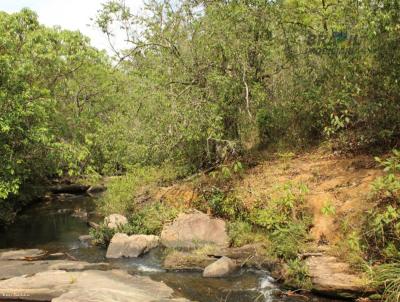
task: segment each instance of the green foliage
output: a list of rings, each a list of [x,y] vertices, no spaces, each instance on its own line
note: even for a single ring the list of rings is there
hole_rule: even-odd
[[[97,229],[92,228],[89,233],[93,236],[95,244],[107,246],[115,234],[119,232],[129,234],[127,235],[137,234],[160,235],[163,225],[174,220],[181,211],[181,209],[170,207],[158,202],[147,204],[137,209],[129,215],[128,224],[123,226],[119,226],[118,229],[110,229],[105,224],[101,224]]]
[[[396,302],[400,301],[400,264],[397,262],[393,263],[380,265],[374,268],[372,277],[374,281],[374,285],[384,289],[382,300],[388,302]]]
[[[305,193],[308,193],[308,188],[303,184],[297,184],[290,182],[288,182],[283,185],[276,188],[274,196],[259,208],[254,209],[250,214],[250,220],[255,224],[259,226],[264,227],[268,230],[273,231],[279,228],[284,228],[293,221],[300,220],[304,217],[304,212],[301,208],[304,202]]]
[[[112,177],[107,184],[107,190],[101,197],[99,210],[105,215],[109,215],[114,213],[118,213],[126,215],[136,210],[137,206],[135,202],[135,198],[138,194],[140,189],[144,189],[148,186],[159,184],[168,183],[179,177],[179,172],[176,167],[174,167],[167,165],[156,167],[147,166],[145,167],[132,167],[129,172],[122,176]]]
[[[309,275],[308,268],[304,262],[298,259],[292,259],[294,260],[289,260],[287,263],[287,267],[285,277],[285,284],[290,286],[293,287],[305,290],[309,290],[312,286],[311,279]]]
[[[213,186],[210,190],[203,192],[203,197],[196,200],[193,206],[199,210],[205,212],[211,211],[213,215],[224,218],[230,220],[239,220],[243,218],[247,215],[247,211],[242,201],[233,194],[227,193],[222,189]]]
[[[122,231],[121,229],[117,230],[109,228],[105,224],[101,224],[98,228],[91,228],[89,232],[90,234],[93,238],[93,242],[98,245],[107,246],[109,246],[108,245],[112,238],[118,231]]]
[[[271,252],[278,257],[286,260],[291,259],[295,259],[302,250],[304,248],[304,244],[308,236],[308,232],[311,221],[305,220],[303,221],[290,221],[283,227],[277,227],[269,236],[271,244]]]
[[[129,219],[129,223],[125,229],[129,234],[147,234],[160,235],[163,225],[174,220],[181,211],[180,209],[165,205],[161,203],[154,203],[145,206],[139,210],[133,213]]]
[[[259,231],[255,231],[253,226],[249,223],[245,221],[238,220],[231,222],[229,222],[228,227],[228,233],[233,247],[240,247],[245,245],[257,242],[266,242],[267,240],[266,236]]]
[[[400,179],[398,175],[400,171],[400,152],[394,151],[392,156],[385,160],[377,159],[384,168],[386,175],[377,179],[373,185],[373,199],[376,205],[369,213],[366,221],[365,230],[365,237],[368,243],[369,253],[374,257],[387,261],[395,259],[399,259],[400,241]]]
[[[332,201],[327,201],[326,203],[325,201],[323,208],[321,210],[322,214],[326,215],[327,216],[335,215],[336,214],[336,210],[335,206],[330,202]]]

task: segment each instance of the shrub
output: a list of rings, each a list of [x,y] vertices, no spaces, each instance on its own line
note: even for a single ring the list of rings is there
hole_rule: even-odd
[[[252,223],[265,228],[271,231],[284,228],[286,226],[292,221],[302,220],[305,213],[303,207],[305,194],[308,192],[308,188],[303,184],[296,184],[288,181],[287,183],[276,188],[275,196],[265,204],[261,205],[261,207],[256,207],[250,214],[250,219]]]
[[[161,231],[164,224],[171,221],[176,218],[179,213],[180,213],[180,209],[168,206],[158,202],[151,204],[144,207],[138,211],[132,214],[129,220],[129,224],[126,226],[125,231],[130,234],[150,234],[159,235]]]
[[[266,235],[261,233],[254,230],[252,225],[247,222],[238,220],[239,221],[230,222],[228,225],[228,234],[231,240],[232,246],[237,247],[256,242],[263,242],[267,241]]]
[[[290,286],[293,287],[303,289],[310,289],[312,285],[307,266],[304,263],[304,262],[298,259],[292,259],[294,260],[289,260],[287,263],[287,268],[285,276],[285,284]]]
[[[380,260],[400,259],[400,207],[400,179],[398,175],[400,171],[400,151],[394,151],[392,156],[385,160],[377,159],[385,169],[386,175],[377,179],[373,185],[373,199],[375,202],[375,207],[369,211],[364,228],[365,235],[365,239],[367,243],[369,255]]]
[[[138,190],[142,187],[148,185],[169,182],[180,176],[176,169],[168,165],[167,166],[155,167],[148,166],[140,167],[134,167],[125,175],[113,178],[107,185],[108,189],[100,200],[100,211],[105,215],[116,213],[128,215],[136,209],[136,205],[134,201]]]

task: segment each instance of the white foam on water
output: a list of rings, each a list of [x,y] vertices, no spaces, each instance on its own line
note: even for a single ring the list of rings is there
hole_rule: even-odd
[[[270,276],[265,276],[259,280],[259,290],[264,297],[264,301],[267,302],[272,302],[273,300],[273,293],[277,288],[274,278],[273,278]]]
[[[159,268],[149,266],[140,264],[137,267],[138,271],[145,272],[164,272],[164,270]]]

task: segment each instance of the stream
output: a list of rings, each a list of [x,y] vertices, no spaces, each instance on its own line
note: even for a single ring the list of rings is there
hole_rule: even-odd
[[[102,218],[96,212],[96,197],[73,195],[60,195],[54,199],[31,206],[21,213],[14,224],[5,229],[0,231],[0,249],[9,249],[36,248],[43,249],[51,253],[63,252],[79,260],[93,263],[98,262],[107,262],[118,268],[125,270],[132,274],[146,275],[156,281],[161,281],[173,289],[177,297],[184,297],[190,300],[201,302],[241,302],[304,301],[323,302],[331,300],[313,296],[304,297],[275,295],[279,290],[279,286],[275,284],[273,279],[265,271],[247,270],[241,270],[236,274],[227,278],[202,278],[201,273],[189,272],[167,272],[162,269],[161,262],[163,251],[158,248],[139,258],[113,260],[105,259],[106,249],[96,246],[89,246],[80,242],[79,236],[88,234],[89,228],[86,221],[101,222]]]

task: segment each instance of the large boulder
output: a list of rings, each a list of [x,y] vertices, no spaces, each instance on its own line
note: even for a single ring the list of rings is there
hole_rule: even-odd
[[[128,222],[127,218],[125,216],[118,214],[111,214],[104,219],[104,222],[107,227],[111,229],[117,229],[127,224]]]
[[[228,275],[234,272],[238,267],[234,261],[229,258],[224,256],[218,260],[206,267],[204,271],[203,272],[203,277],[223,277]]]
[[[116,233],[113,237],[107,250],[106,258],[116,258],[127,257],[134,258],[139,256],[151,250],[159,245],[159,237],[152,235],[134,235],[130,236],[120,233]]]
[[[111,301],[128,302],[136,301],[145,302],[157,302],[188,301],[184,299],[176,299],[172,298],[173,290],[163,283],[154,281],[147,277],[132,276],[125,272],[120,270],[104,271],[91,270],[83,272],[48,271],[29,276],[16,277],[8,280],[0,281],[0,297],[5,297],[10,300],[41,301],[68,302],[107,302]]]
[[[223,247],[227,247],[229,244],[229,238],[226,231],[226,223],[221,219],[212,218],[205,214],[200,212],[197,212],[192,214],[180,214],[172,224],[164,226],[161,235],[161,241],[164,246],[171,248],[194,248],[208,244],[214,244]]]

